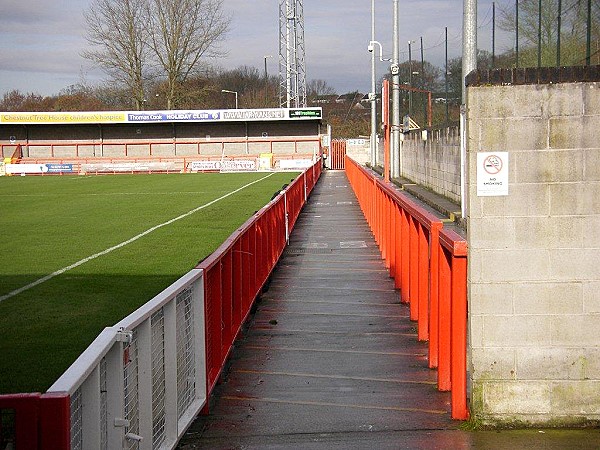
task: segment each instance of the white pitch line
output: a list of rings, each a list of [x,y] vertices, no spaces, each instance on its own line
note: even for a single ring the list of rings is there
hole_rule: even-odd
[[[0,297],[0,302],[17,295],[49,280],[68,271],[99,257],[121,248],[161,228],[187,217],[220,201],[252,185],[260,182],[272,176],[275,173],[273,173],[247,184],[241,187],[205,204],[195,208],[187,212],[168,221],[155,226],[129,239],[109,248],[78,261],[68,266],[58,270],[35,281]]]

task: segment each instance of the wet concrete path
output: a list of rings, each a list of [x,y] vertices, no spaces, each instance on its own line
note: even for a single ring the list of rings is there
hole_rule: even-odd
[[[359,449],[385,449],[520,448],[511,440],[499,447],[497,434],[473,433],[457,430],[460,423],[450,419],[450,395],[436,390],[436,373],[427,367],[426,343],[417,342],[415,325],[408,318],[408,306],[402,305],[344,172],[324,172],[290,237],[290,243],[273,275],[269,288],[258,303],[257,310],[232,354],[229,370],[214,392],[208,416],[198,418],[179,445],[180,449],[204,448]]]

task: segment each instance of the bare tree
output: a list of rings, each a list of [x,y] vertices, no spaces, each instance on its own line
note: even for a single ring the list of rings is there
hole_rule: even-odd
[[[166,80],[167,86],[166,93],[168,110],[176,106],[179,86],[187,80],[189,76],[196,73],[201,68],[202,58],[224,56],[216,44],[223,39],[228,29],[230,20],[222,10],[222,0],[151,0],[148,4],[147,14],[151,47],[159,67]]]
[[[115,81],[127,87],[133,100],[136,109],[143,109],[145,98],[145,79],[150,49],[147,44],[147,31],[144,4],[145,0],[95,0],[84,14],[88,27],[86,39],[92,48],[83,53],[84,58],[94,61]]]
[[[308,94],[312,101],[317,97],[329,95],[335,95],[337,91],[324,80],[320,79],[313,79],[309,81],[307,88]]]

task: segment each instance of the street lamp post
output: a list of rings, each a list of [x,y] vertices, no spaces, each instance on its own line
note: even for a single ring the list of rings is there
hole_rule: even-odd
[[[273,56],[271,55],[265,55],[264,58],[264,69],[265,79],[268,79],[267,60],[269,58],[273,58]]]
[[[371,162],[374,168],[377,162],[377,132],[376,107],[377,109],[376,100],[375,70],[372,70],[372,91],[369,95],[371,103],[371,154],[372,158]],[[382,46],[380,42],[371,39],[367,49],[372,55],[373,60],[375,60],[375,45],[379,46],[379,60],[382,62],[391,60],[389,59],[383,59],[383,53]]]
[[[234,91],[223,89],[220,91],[223,93],[228,93],[235,94],[235,109],[238,109],[238,92],[236,91]]]
[[[371,59],[371,71],[372,73],[370,98],[371,106],[371,134],[370,138],[371,160],[372,167],[375,167],[377,160],[377,138],[376,99],[376,69],[375,54],[373,50],[372,44],[369,44],[369,48],[372,52]],[[371,0],[371,42],[375,42],[375,0]]]
[[[410,40],[408,42],[409,68],[409,84],[412,88],[413,81],[412,80],[413,73],[412,68],[412,61],[411,44],[415,42]],[[413,92],[409,91],[409,118],[412,114],[412,93]]]
[[[264,58],[264,67],[265,87],[265,107],[269,106],[268,105],[268,91],[269,91],[268,87],[269,83],[268,78],[268,74],[267,59],[269,58],[273,58],[273,56],[271,55],[265,55]]]

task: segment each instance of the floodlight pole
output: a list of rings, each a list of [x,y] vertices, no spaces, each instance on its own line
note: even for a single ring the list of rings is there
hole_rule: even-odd
[[[370,139],[371,161],[371,166],[375,167],[377,163],[377,123],[376,100],[376,69],[375,52],[371,50],[371,91],[369,95],[371,104],[371,132]],[[375,0],[371,0],[371,42],[375,42]]]
[[[402,158],[400,150],[400,92],[399,59],[399,0],[393,0],[393,48],[391,72],[392,74],[392,109],[391,132],[392,136],[391,141],[391,154],[390,158],[391,166],[391,177],[394,178],[401,175],[402,162]]]

